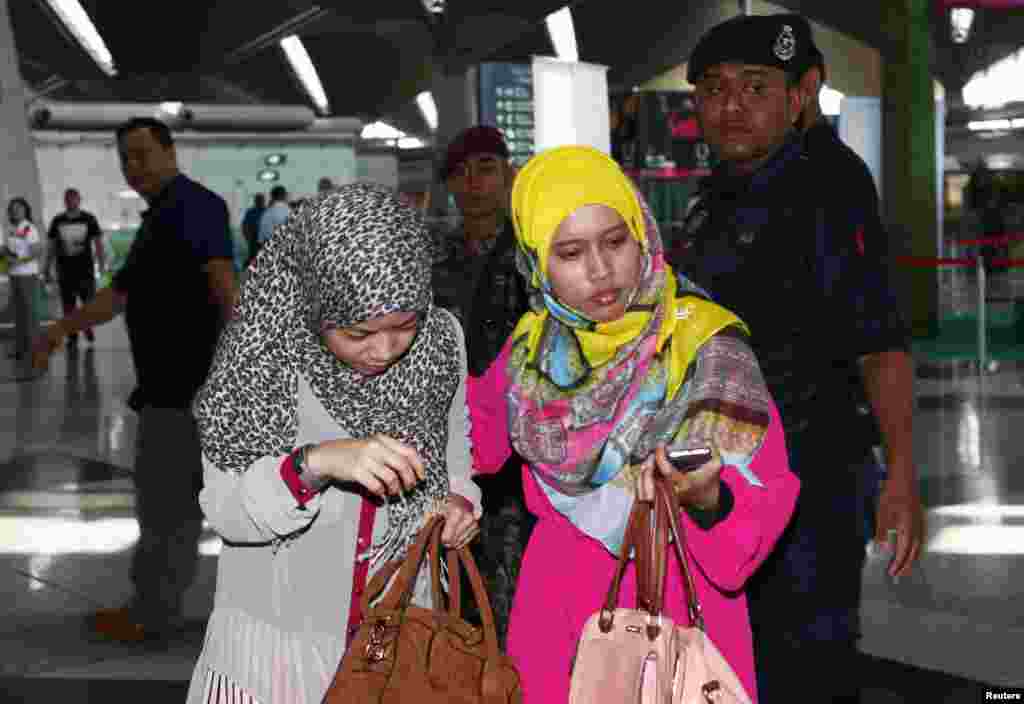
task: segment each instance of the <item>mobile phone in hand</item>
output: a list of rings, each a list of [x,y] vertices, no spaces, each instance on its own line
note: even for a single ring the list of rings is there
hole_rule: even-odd
[[[711,448],[707,447],[701,448],[677,449],[667,451],[667,458],[674,468],[683,473],[694,471],[704,464],[712,459],[713,455]]]

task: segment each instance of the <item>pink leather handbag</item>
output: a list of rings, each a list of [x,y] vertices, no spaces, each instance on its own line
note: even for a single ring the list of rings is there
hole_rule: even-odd
[[[603,608],[590,617],[583,629],[573,666],[569,704],[753,704],[736,674],[706,634],[692,578],[685,559],[685,544],[678,520],[679,504],[670,487],[658,481],[655,503],[635,502],[628,524],[617,568]],[[689,626],[681,626],[663,614],[664,584],[670,538],[682,569],[687,587]],[[634,609],[618,607],[620,585],[631,555],[635,557],[637,580],[637,603]]]

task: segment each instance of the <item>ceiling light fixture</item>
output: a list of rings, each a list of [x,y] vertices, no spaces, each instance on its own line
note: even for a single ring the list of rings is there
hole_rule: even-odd
[[[962,44],[967,42],[975,16],[975,10],[963,7],[953,7],[950,12],[951,36],[953,43]]]
[[[259,181],[264,182],[273,182],[279,180],[280,174],[277,170],[267,169],[258,173],[257,177]]]
[[[1011,121],[1007,119],[995,119],[991,120],[971,121],[967,123],[967,128],[971,131],[983,131],[1006,130],[1011,129],[1012,125]]]
[[[165,113],[174,117],[180,117],[184,110],[184,104],[179,101],[167,101],[160,103],[159,107],[161,112]]]
[[[416,137],[405,136],[397,140],[398,147],[401,149],[415,149],[424,148],[426,145],[424,141]]]
[[[994,63],[986,69],[975,73],[963,88],[962,94],[964,103],[972,109],[983,108],[998,108],[1013,102],[1024,101],[1024,48]]]
[[[92,58],[104,73],[113,78],[117,73],[112,56],[96,27],[78,0],[47,0],[50,7],[83,48]]]
[[[264,161],[267,166],[274,167],[285,164],[287,160],[287,156],[282,153],[275,153],[266,156]]]
[[[406,135],[389,124],[379,121],[366,125],[361,132],[361,138],[365,140],[396,140],[405,137]]]
[[[432,15],[439,15],[444,13],[446,9],[446,0],[422,0],[425,10]]]
[[[558,59],[573,62],[579,61],[577,44],[572,15],[569,5],[547,16],[546,23],[549,35]]]
[[[302,42],[297,35],[291,35],[281,40],[280,44],[294,71],[320,113],[325,115],[329,113],[329,104],[326,94],[311,57]]]
[[[419,93],[416,97],[416,102],[425,120],[432,131],[436,130],[438,125],[438,111],[433,97],[431,93],[426,91]]]

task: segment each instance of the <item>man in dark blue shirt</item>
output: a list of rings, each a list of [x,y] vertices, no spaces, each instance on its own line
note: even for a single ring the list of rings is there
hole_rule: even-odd
[[[905,575],[920,554],[923,520],[912,459],[912,374],[907,333],[878,251],[866,238],[878,208],[835,183],[834,158],[809,152],[795,126],[807,97],[799,81],[809,64],[810,27],[787,16],[738,17],[715,27],[704,36],[690,57],[688,78],[696,87],[698,117],[705,137],[721,163],[705,184],[687,219],[680,245],[671,255],[672,264],[749,324],[753,347],[782,418],[792,470],[801,478],[801,494],[793,521],[769,558],[747,586],[753,629],[760,701],[775,703],[801,697],[810,672],[814,687],[827,686],[820,696],[834,702],[855,702],[859,697],[856,642],[859,587],[864,556],[863,481],[872,443],[863,431],[850,385],[851,369],[858,369],[882,430],[890,475],[881,496],[877,532],[883,536],[896,532],[890,574]]]
[[[229,320],[237,295],[228,210],[225,200],[179,172],[175,146],[168,127],[155,119],[135,118],[118,129],[117,141],[122,170],[129,185],[149,204],[124,266],[94,300],[57,323],[36,343],[35,365],[43,367],[65,337],[125,314],[138,383],[129,404],[140,414],[134,475],[140,538],[133,557],[134,596],[127,608],[100,611],[96,616],[93,628],[107,637],[124,641],[164,640],[182,625],[182,597],[194,578],[202,516],[197,499],[202,482],[201,452],[190,407],[194,396],[206,378],[222,326]]]

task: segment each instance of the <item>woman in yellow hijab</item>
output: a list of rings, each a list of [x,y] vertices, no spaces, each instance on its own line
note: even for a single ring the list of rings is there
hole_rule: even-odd
[[[527,462],[523,474],[527,505],[538,521],[524,557],[508,635],[508,648],[522,670],[526,702],[541,704],[566,701],[572,654],[586,618],[600,607],[613,572],[633,501],[651,499],[655,472],[671,479],[681,500],[691,562],[709,634],[736,671],[748,692],[754,693],[753,659],[743,583],[767,554],[791,516],[799,483],[789,470],[779,418],[749,346],[744,324],[666,264],[658,228],[631,181],[609,157],[589,147],[569,146],[542,153],[526,164],[514,183],[511,202],[519,268],[531,291],[531,310],[521,320],[492,368],[469,386],[475,466],[480,473],[499,469],[513,446]],[[711,447],[714,458],[691,473],[679,473],[667,460],[665,449]],[[669,568],[665,612],[685,624],[685,591],[678,566]],[[623,587],[622,604],[635,602],[635,582],[629,573]]]

